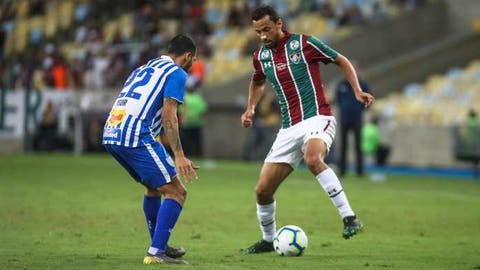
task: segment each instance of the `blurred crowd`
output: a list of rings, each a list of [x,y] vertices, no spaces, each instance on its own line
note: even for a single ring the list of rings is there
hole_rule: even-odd
[[[199,91],[216,61],[207,61],[216,55],[222,62],[231,64],[231,54],[221,52],[220,42],[233,33],[244,33],[249,29],[251,12],[261,4],[268,4],[275,7],[287,24],[302,20],[304,14],[310,14],[314,17],[319,17],[334,29],[378,23],[395,16],[396,12],[413,9],[424,4],[427,0],[209,0],[143,0],[121,1],[95,0],[8,0],[0,2],[0,90],[26,89],[37,90],[111,91],[116,92],[132,69],[161,54],[169,40],[178,33],[187,33],[197,42],[199,61],[195,62],[187,82],[186,104],[179,112],[181,122],[181,136],[189,155],[202,156],[202,129],[208,105]],[[280,121],[278,104],[270,92],[260,102],[252,130],[245,146],[242,158],[247,161],[261,159],[271,144]],[[59,114],[55,104],[49,102],[41,114],[33,139],[33,148],[47,151],[70,148],[73,144],[72,134],[59,134]],[[84,150],[89,151],[102,151],[101,140],[104,113],[92,111],[84,115]],[[376,124],[365,125],[361,151],[370,157],[382,152],[378,128]],[[251,55],[260,43],[253,32],[246,38],[235,38],[235,43],[225,42],[226,47],[237,47],[238,53],[233,55],[251,59]],[[223,73],[229,73],[219,66]],[[363,149],[363,145],[368,145],[367,150]],[[342,157],[330,157],[337,160]]]
[[[4,89],[30,88],[35,90],[54,89],[60,90],[71,89],[77,90],[84,89],[101,90],[116,87],[126,78],[131,69],[144,63],[148,59],[158,56],[159,51],[163,49],[172,35],[163,30],[161,21],[170,20],[183,21],[174,32],[187,32],[196,39],[201,55],[207,55],[211,52],[205,40],[212,31],[203,18],[203,1],[122,1],[113,5],[111,1],[99,0],[83,1],[73,1],[71,24],[65,29],[61,29],[50,38],[40,29],[30,29],[27,38],[29,44],[21,51],[12,50],[5,54],[6,33],[14,30],[18,21],[14,15],[19,1],[4,1],[0,6],[0,17],[2,33],[0,37],[2,63],[0,67],[1,75],[1,84]],[[45,11],[51,1],[31,0],[28,4],[27,18],[39,16],[48,21]],[[126,34],[118,27],[111,33],[106,33],[106,24],[128,12],[131,32]],[[65,49],[64,44],[69,44],[74,49]]]
[[[0,88],[5,89],[20,89],[25,88],[37,90],[54,89],[61,91],[67,89],[81,90],[85,89],[94,90],[117,89],[128,75],[131,69],[144,63],[149,59],[158,55],[172,36],[180,32],[187,33],[197,41],[199,59],[207,59],[215,53],[215,43],[214,39],[230,29],[248,27],[251,10],[262,4],[271,4],[288,20],[302,13],[312,12],[326,18],[337,27],[384,19],[388,15],[387,8],[410,9],[422,4],[423,0],[313,0],[291,1],[287,0],[273,1],[248,0],[234,1],[206,0],[169,0],[151,1],[145,0],[121,1],[93,0],[71,0],[59,1],[37,0],[7,0],[0,3]],[[204,61],[199,61],[189,84],[191,86],[200,86],[209,69]],[[58,13],[63,13],[60,20]]]

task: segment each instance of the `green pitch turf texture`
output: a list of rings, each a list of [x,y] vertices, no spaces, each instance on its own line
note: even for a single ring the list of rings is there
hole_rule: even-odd
[[[261,164],[217,161],[212,169],[200,161],[199,181],[187,186],[189,193],[186,205],[172,236],[170,244],[187,247],[188,252],[185,258],[191,264],[186,266],[143,266],[142,260],[149,243],[142,210],[143,191],[112,158],[106,155],[90,155],[79,157],[55,154],[0,156],[0,269],[280,269],[480,269],[480,181],[445,178],[441,179],[406,176],[389,176],[385,183],[372,183],[366,179],[346,178],[343,184],[352,205],[365,225],[365,231],[349,240],[341,238],[342,224],[336,210],[313,177],[305,170],[296,171],[280,188],[277,195],[277,227],[293,224],[303,227],[309,238],[309,246],[302,257],[281,257],[273,253],[258,255],[242,255],[239,250],[258,240],[260,236],[255,213],[254,187]]]

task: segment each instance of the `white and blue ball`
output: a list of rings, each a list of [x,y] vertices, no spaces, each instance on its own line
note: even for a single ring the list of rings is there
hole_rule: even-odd
[[[308,245],[308,239],[304,231],[300,227],[293,225],[288,225],[281,228],[277,231],[273,241],[274,246],[275,250],[279,255],[284,256],[299,256],[303,254]]]

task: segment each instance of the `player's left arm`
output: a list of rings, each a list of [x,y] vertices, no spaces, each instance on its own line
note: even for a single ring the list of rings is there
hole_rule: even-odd
[[[164,87],[164,95],[162,113],[162,122],[165,135],[174,154],[176,167],[179,172],[181,177],[188,182],[190,182],[197,178],[195,170],[197,166],[185,156],[182,146],[179,134],[179,120],[177,115],[178,105],[184,102],[185,85],[187,74],[180,69],[177,69],[168,77]]]
[[[179,134],[179,126],[177,114],[178,101],[173,98],[164,98],[162,116],[162,122],[164,130],[165,135],[174,154],[176,166],[180,173],[183,179],[189,182],[197,178],[195,170],[199,168],[194,163],[187,158],[186,158],[183,150]]]
[[[163,106],[162,119],[162,123],[164,128],[164,132],[167,139],[173,152],[174,152],[175,156],[184,156],[183,149],[180,141],[179,134],[179,123],[178,119],[177,114],[178,101],[172,98],[164,98]]]
[[[334,63],[339,66],[352,87],[354,93],[357,100],[362,103],[365,107],[369,107],[372,103],[374,99],[373,95],[363,91],[359,83],[357,74],[353,66],[349,60],[344,56],[339,53],[335,59]]]

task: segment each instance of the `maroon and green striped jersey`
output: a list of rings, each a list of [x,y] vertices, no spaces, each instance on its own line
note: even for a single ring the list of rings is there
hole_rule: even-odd
[[[254,53],[253,62],[254,69],[253,80],[262,80],[266,78],[269,80],[278,97],[281,108],[282,122],[282,128],[287,128],[316,115],[332,115],[330,106],[326,98],[324,88],[321,80],[319,62],[327,64],[334,62],[339,54],[317,38],[310,36],[285,32],[285,36],[278,42],[275,48],[269,49],[263,45]]]

